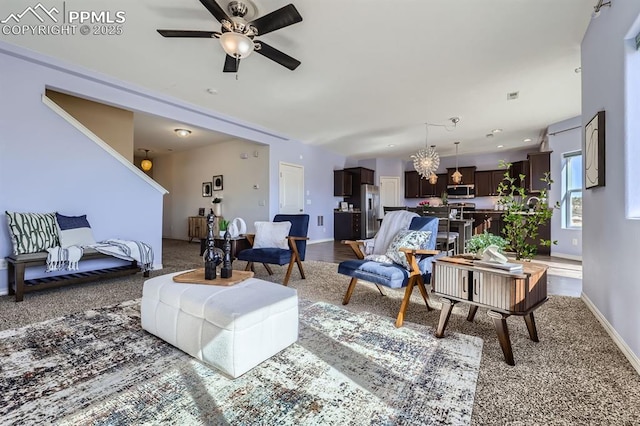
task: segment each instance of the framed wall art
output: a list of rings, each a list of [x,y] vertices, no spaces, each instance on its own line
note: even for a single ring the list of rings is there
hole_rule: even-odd
[[[217,175],[213,176],[213,191],[219,191],[223,190],[223,175]]]
[[[605,186],[605,111],[600,111],[585,125],[585,149],[583,159],[584,163],[585,185],[585,189],[589,189],[601,186]]]
[[[205,197],[211,197],[212,195],[212,182],[204,182],[202,185],[202,196]]]

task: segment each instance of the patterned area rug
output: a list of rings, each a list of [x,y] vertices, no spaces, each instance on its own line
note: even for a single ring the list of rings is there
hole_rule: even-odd
[[[355,314],[326,303],[301,302],[299,341],[234,381],[140,329],[139,301],[130,301],[118,305],[59,318],[17,329],[0,332],[0,416],[3,424],[190,424],[241,425],[336,424],[344,425],[381,424],[469,424],[482,350],[481,338],[451,333],[444,339],[436,339],[431,328],[410,323],[397,330],[390,319],[367,313]]]

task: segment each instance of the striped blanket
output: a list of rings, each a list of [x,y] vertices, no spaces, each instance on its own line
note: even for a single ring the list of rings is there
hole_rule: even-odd
[[[71,246],[67,248],[63,248],[58,246],[47,249],[48,253],[47,259],[46,272],[49,272],[63,270],[78,270],[78,265],[83,253],[82,247],[76,246]]]
[[[152,247],[140,241],[130,241],[114,239],[110,239],[88,246],[101,253],[125,260],[135,260],[143,272],[153,270],[154,256]]]
[[[154,258],[153,249],[145,243],[138,241],[131,241],[111,239],[87,246],[101,253],[125,260],[135,260],[143,273],[153,269]],[[83,247],[75,246],[71,246],[67,248],[55,247],[48,249],[47,266],[46,272],[64,270],[78,270],[79,262],[83,254]]]

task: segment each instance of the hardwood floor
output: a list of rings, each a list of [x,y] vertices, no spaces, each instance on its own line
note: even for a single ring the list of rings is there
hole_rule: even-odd
[[[548,276],[548,294],[576,297],[580,297],[582,290],[582,265],[580,261],[571,260],[548,256],[535,256],[534,261],[549,265]],[[307,245],[306,259],[311,260],[335,263],[339,263],[345,260],[356,259],[350,247],[337,241],[319,243]]]

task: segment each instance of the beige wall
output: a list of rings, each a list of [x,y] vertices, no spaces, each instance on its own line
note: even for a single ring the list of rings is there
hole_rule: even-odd
[[[170,192],[164,197],[163,238],[188,240],[188,216],[197,216],[199,208],[204,207],[207,213],[211,207],[212,197],[202,197],[202,182],[211,182],[214,175],[223,175],[223,190],[219,192],[214,191],[213,195],[223,194],[222,214],[225,219],[231,220],[237,217],[244,218],[249,232],[254,232],[254,222],[258,220],[272,220],[269,216],[269,147],[245,140],[235,139],[227,142],[160,156],[154,159],[154,179]],[[244,153],[250,154],[246,158],[242,158]]]
[[[46,89],[46,95],[76,119],[128,160],[134,162],[134,129],[133,112],[99,103]]]

